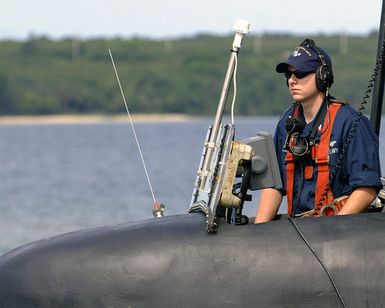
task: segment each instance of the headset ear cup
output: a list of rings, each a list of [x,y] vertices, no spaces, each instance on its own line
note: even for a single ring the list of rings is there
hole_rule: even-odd
[[[316,86],[319,91],[324,92],[325,92],[330,88],[334,81],[334,78],[332,70],[330,66],[326,64],[323,64],[317,69],[316,74]]]
[[[322,71],[322,64],[317,70],[315,76],[315,81],[317,89],[321,92],[326,92],[326,88],[323,80],[322,79],[322,74],[321,69]]]
[[[334,75],[332,69],[329,65],[326,65],[325,70],[324,68],[325,81],[328,89],[329,88],[330,88],[334,82]]]

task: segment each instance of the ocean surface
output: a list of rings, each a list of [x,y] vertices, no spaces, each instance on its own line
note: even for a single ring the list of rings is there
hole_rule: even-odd
[[[0,125],[0,255],[24,243],[70,231],[143,219],[152,217],[152,198],[130,125],[126,122],[104,122],[91,124],[50,124]],[[166,204],[165,215],[183,214],[187,212],[208,126],[212,123],[212,119],[203,118],[181,122],[158,122],[136,123],[135,126],[157,202]],[[265,117],[263,118],[241,118],[236,121],[236,140],[253,136],[259,131],[274,132],[277,117]],[[252,202],[245,203],[245,211],[246,215],[254,216],[257,206],[258,193],[254,193]],[[385,165],[384,124],[383,120],[380,139],[380,152],[383,174]]]

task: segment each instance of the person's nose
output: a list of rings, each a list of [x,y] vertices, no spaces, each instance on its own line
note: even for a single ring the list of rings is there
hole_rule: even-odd
[[[288,80],[289,87],[291,85],[292,85],[296,84],[298,81],[294,74],[292,74]]]

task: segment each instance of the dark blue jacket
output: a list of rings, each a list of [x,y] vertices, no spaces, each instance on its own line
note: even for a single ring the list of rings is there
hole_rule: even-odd
[[[378,138],[371,128],[368,119],[364,116],[360,115],[350,106],[346,104],[341,106],[336,116],[330,141],[330,175],[336,168],[336,164],[340,158],[342,166],[338,169],[335,179],[332,184],[332,191],[335,198],[345,195],[351,194],[353,190],[359,187],[373,187],[378,190],[382,188],[380,177],[381,172],[379,156],[379,145]],[[295,177],[293,199],[293,208],[296,214],[310,210],[314,208],[314,203],[317,174],[317,167],[310,157],[296,163]],[[294,114],[294,105],[286,111],[279,121],[275,133],[274,140],[281,174],[283,181],[284,187],[286,187],[286,166],[285,159],[286,153],[283,149],[286,136],[285,123],[288,117]],[[312,164],[315,167],[312,179],[307,180],[303,178],[303,174],[301,171],[301,166]],[[307,137],[311,132],[315,120],[305,125],[299,137]],[[350,141],[342,158],[342,161],[340,157],[342,153],[343,147],[349,139]],[[357,125],[354,133],[352,133],[352,123],[356,119]],[[302,107],[299,103],[299,115],[304,120]],[[316,136],[316,141],[319,141],[320,133],[319,131]]]

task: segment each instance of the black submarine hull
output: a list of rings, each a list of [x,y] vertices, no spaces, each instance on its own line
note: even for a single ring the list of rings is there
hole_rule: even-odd
[[[239,226],[222,223],[216,236],[205,233],[205,217],[200,214],[192,214],[168,217],[74,232],[24,245],[0,257],[0,307],[224,307],[343,307],[340,296],[348,307],[385,307],[385,215],[377,213],[344,216],[302,219],[295,222],[331,274],[339,292],[339,296],[325,270],[288,219],[284,216],[279,220],[264,224]]]

